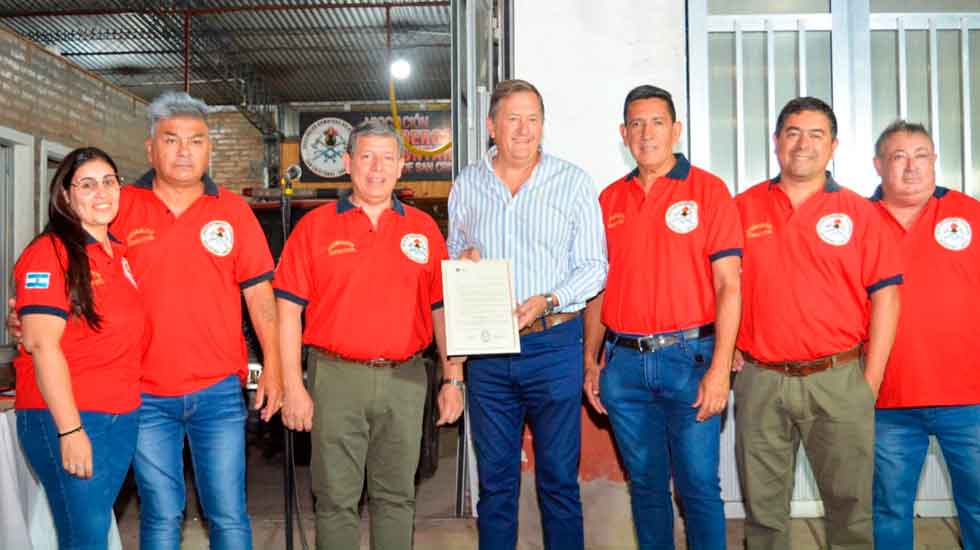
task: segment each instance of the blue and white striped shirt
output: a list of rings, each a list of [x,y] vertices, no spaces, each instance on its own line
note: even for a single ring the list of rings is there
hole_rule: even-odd
[[[447,242],[450,257],[457,258],[466,248],[476,247],[483,259],[511,259],[513,263],[516,298],[520,304],[533,295],[553,293],[558,297],[559,311],[568,312],[582,310],[586,301],[604,288],[608,267],[604,229],[596,190],[591,178],[583,170],[568,162],[543,153],[529,178],[514,196],[494,172],[492,162],[498,151],[493,146],[483,160],[465,168],[456,180],[449,196],[449,232]]]

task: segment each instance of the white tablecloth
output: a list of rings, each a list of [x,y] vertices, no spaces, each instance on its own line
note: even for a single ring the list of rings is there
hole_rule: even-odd
[[[57,538],[51,514],[43,488],[34,476],[21,450],[17,437],[15,411],[10,410],[0,413],[0,534],[0,550],[10,549],[57,550]],[[109,550],[123,550],[114,516],[109,535]]]

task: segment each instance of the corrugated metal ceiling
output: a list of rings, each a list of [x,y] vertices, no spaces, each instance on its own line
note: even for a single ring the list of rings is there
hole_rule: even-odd
[[[387,47],[386,6],[391,6],[392,50],[412,63],[412,77],[397,83],[399,99],[441,99],[450,97],[450,9],[447,2],[418,2],[274,0],[202,0],[191,2],[154,2],[103,0],[82,2],[63,0],[0,0],[0,24],[59,53],[73,62],[142,97],[151,98],[165,90],[182,88],[184,75],[183,9],[190,8],[191,63],[188,70],[192,93],[213,104],[239,104],[243,93],[264,89],[262,95],[243,98],[253,104],[269,99],[279,102],[358,101],[387,99]],[[245,7],[261,11],[220,11]],[[287,5],[291,10],[273,11]]]

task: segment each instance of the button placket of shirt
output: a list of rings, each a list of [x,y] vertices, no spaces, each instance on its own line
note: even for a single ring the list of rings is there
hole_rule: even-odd
[[[518,199],[515,197],[508,202],[504,212],[504,232],[506,239],[504,242],[504,250],[505,256],[510,257],[515,254],[515,234],[517,211],[517,203]]]
[[[379,219],[377,228],[374,227],[370,219],[364,211],[359,209],[353,214],[359,217],[354,222],[362,227],[357,227],[357,237],[356,248],[365,250],[373,248],[383,225],[384,213]]]
[[[794,208],[788,196],[781,190],[777,188],[772,191],[774,197],[770,207],[770,211],[775,224],[776,220],[783,225],[789,225],[798,219],[798,209]]]

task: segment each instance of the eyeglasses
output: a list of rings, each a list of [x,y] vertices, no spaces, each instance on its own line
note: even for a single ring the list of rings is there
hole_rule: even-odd
[[[77,187],[82,195],[90,195],[96,192],[100,185],[100,181],[95,178],[90,177],[86,177],[71,183],[71,185]],[[111,174],[103,177],[101,181],[101,188],[107,192],[116,191],[123,185],[123,177]]]

